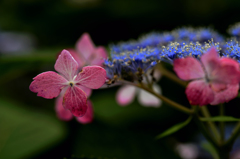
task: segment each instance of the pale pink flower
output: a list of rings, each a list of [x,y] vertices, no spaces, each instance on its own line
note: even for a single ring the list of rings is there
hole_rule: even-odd
[[[76,50],[70,49],[69,50],[72,55],[79,64],[79,67],[82,67],[88,65],[97,65],[102,66],[105,58],[106,60],[107,58],[107,52],[103,46],[95,47],[94,43],[93,43],[89,34],[88,33],[84,33],[79,39],[76,44]]]
[[[116,97],[117,103],[122,106],[125,106],[131,103],[134,99],[137,94],[138,96],[138,100],[141,105],[148,107],[160,107],[162,102],[162,101],[150,93],[142,89],[129,85],[124,85],[126,86],[122,86],[118,91]],[[153,84],[153,90],[157,93],[161,94],[161,89],[157,84]],[[160,77],[160,72],[157,70],[155,70],[154,72],[154,76],[158,81]],[[143,83],[146,83],[146,80],[144,76],[143,81]]]
[[[193,80],[188,85],[186,89],[186,94],[190,104],[195,105],[201,105],[199,106],[210,104],[215,105],[220,103],[227,102],[236,97],[238,93],[239,85],[240,78],[239,65],[235,60],[227,58],[219,58],[218,54],[215,48],[211,48],[210,50],[201,57],[200,61],[192,57],[188,57],[183,59],[178,59],[174,60],[174,71],[177,73],[178,77],[184,80]]]
[[[87,97],[86,93],[82,90],[82,86],[92,89],[97,89],[101,87],[105,83],[106,77],[106,71],[102,67],[98,66],[90,66],[84,67],[80,73],[76,73],[79,67],[78,64],[67,50],[63,50],[59,56],[55,64],[55,70],[59,72],[61,75],[57,74],[56,72],[50,71],[42,73],[35,77],[34,80],[29,87],[31,91],[38,93],[37,95],[45,98],[50,99],[57,97],[61,91],[65,92],[63,99],[63,106],[71,111],[74,116],[81,117],[86,113],[87,109]]]

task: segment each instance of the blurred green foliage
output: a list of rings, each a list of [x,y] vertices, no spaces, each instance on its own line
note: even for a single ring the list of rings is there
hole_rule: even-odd
[[[47,113],[36,111],[30,110],[20,104],[1,98],[0,101],[0,131],[1,135],[0,136],[0,158],[22,158],[31,157],[36,155],[44,150],[46,150],[53,145],[59,144],[62,139],[66,136],[66,130],[63,123],[62,123],[52,116]]]

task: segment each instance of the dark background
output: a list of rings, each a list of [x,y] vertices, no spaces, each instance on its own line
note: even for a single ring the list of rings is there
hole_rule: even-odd
[[[38,97],[28,89],[33,77],[42,72],[52,70],[58,52],[65,48],[74,47],[75,43],[82,33],[88,32],[96,45],[108,46],[109,44],[136,38],[145,33],[152,31],[168,31],[183,26],[202,26],[211,27],[228,38],[227,30],[228,26],[240,21],[240,0],[168,0],[164,1],[160,0],[0,0],[0,32],[17,32],[31,34],[36,42],[34,49],[26,54],[16,53],[12,55],[1,52],[0,57],[0,158],[71,158],[84,158],[82,154],[90,158],[96,158],[139,159],[179,158],[173,149],[176,143],[195,141],[198,131],[193,123],[173,135],[160,140],[154,140],[155,136],[171,126],[187,119],[187,116],[163,104],[161,108],[145,108],[138,104],[137,100],[125,108],[117,105],[115,98],[117,87],[95,91],[91,97],[95,112],[95,119],[93,123],[88,125],[81,125],[74,120],[69,122],[59,121],[55,115],[54,106],[54,101]],[[163,77],[159,82],[164,95],[182,104],[188,105],[183,88]],[[239,107],[236,102],[230,102],[226,110],[228,114],[238,118]],[[217,107],[210,107],[212,114],[218,114]]]

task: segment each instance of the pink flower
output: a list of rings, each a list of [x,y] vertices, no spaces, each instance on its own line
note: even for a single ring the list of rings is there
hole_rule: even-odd
[[[64,93],[63,102],[63,106],[71,111],[74,116],[81,117],[86,113],[87,109],[87,97],[86,93],[82,90],[82,86],[92,89],[97,89],[101,87],[105,83],[106,77],[106,71],[102,67],[98,66],[88,66],[83,68],[81,72],[77,74],[77,71],[79,67],[78,64],[67,50],[63,50],[59,56],[55,64],[55,70],[62,74],[60,75],[52,71],[45,72],[40,74],[34,78],[33,77],[34,81],[30,85],[30,90],[39,94],[36,95],[49,99],[57,97],[62,90]]]
[[[124,85],[126,86],[122,86],[118,91],[116,97],[116,99],[119,105],[124,106],[125,106],[131,103],[134,99],[137,94],[138,96],[138,100],[141,105],[148,107],[160,107],[162,102],[162,101],[153,95],[144,90],[138,88],[130,85]],[[156,84],[153,85],[153,90],[156,92],[161,94],[161,88]],[[155,69],[154,73],[154,77],[158,80],[160,77],[161,76],[159,71]],[[146,80],[144,76],[143,81],[143,83],[146,83]]]
[[[227,102],[236,97],[238,93],[239,85],[240,78],[239,65],[236,61],[228,58],[219,58],[217,52],[215,48],[211,48],[210,50],[201,57],[200,61],[192,57],[188,57],[183,59],[178,59],[174,60],[174,70],[181,79],[186,80],[194,80],[189,83],[186,89],[186,94],[190,104],[195,105],[201,105],[199,106],[210,104],[215,105],[220,103]]]
[[[79,67],[82,67],[88,65],[97,65],[102,66],[104,59],[108,58],[107,57],[107,52],[103,46],[95,47],[94,43],[93,43],[89,34],[88,33],[84,33],[79,39],[76,44],[76,51],[72,49],[69,50],[72,55],[77,62],[79,63]]]
[[[73,117],[72,113],[68,110],[64,108],[62,104],[63,102],[63,95],[65,94],[61,93],[59,97],[59,99],[58,97],[56,101],[55,108],[56,112],[59,119],[65,121],[70,121]],[[79,123],[86,124],[91,123],[93,120],[93,109],[92,104],[89,99],[87,102],[88,108],[86,114],[82,117],[76,117],[76,119]]]

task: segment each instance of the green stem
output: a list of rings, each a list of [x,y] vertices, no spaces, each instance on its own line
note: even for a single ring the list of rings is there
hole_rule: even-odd
[[[221,124],[219,125],[220,127],[220,133],[221,139],[220,137],[221,141],[220,139],[221,143],[224,143],[225,137],[225,122],[223,121],[219,123]],[[224,104],[220,104],[220,108],[219,106],[220,110],[220,116],[224,116]]]
[[[236,139],[240,134],[240,122],[238,122],[238,123],[234,129],[230,137],[224,144],[224,146],[228,147],[229,145],[231,147]]]
[[[220,135],[216,126],[214,122],[210,121],[207,122],[207,123],[217,141],[219,141],[220,137]],[[208,118],[212,117],[211,116],[206,106],[203,106],[200,108],[202,113],[204,117]]]
[[[162,75],[165,76],[171,80],[179,84],[184,87],[188,86],[187,85],[187,82],[185,81],[183,81],[180,79],[173,73],[166,69],[160,64],[161,65],[158,65],[157,69],[159,69]]]
[[[167,103],[174,108],[175,108],[183,112],[188,114],[192,114],[194,112],[191,109],[187,108],[186,107],[175,102],[171,100],[164,96],[157,93],[151,89],[142,84],[141,85],[133,83],[126,81],[122,81],[123,83],[135,86],[145,90],[150,93],[154,95],[158,98]]]
[[[209,132],[201,121],[198,115],[196,109],[197,111],[197,107],[193,110],[195,110],[193,115],[193,119],[197,125],[198,126],[205,137],[215,148],[218,147],[217,141],[213,137]]]

